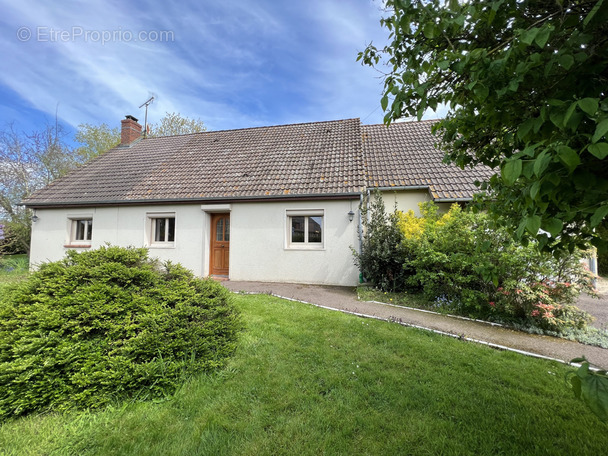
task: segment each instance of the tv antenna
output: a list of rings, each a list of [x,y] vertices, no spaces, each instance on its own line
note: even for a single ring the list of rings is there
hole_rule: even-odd
[[[140,110],[143,106],[145,106],[145,110],[144,133],[144,138],[146,138],[148,133],[147,117],[148,107],[153,101],[154,100],[154,96],[152,96],[145,102],[141,105],[139,106]]]

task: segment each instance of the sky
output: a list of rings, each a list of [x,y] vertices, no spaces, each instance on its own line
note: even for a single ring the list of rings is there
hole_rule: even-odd
[[[380,73],[357,62],[357,54],[370,42],[382,46],[387,42],[388,31],[378,23],[384,14],[381,0],[224,0],[143,1],[0,0],[0,128],[10,123],[26,133],[58,121],[72,131],[80,124],[106,124],[116,128],[127,113],[144,120],[144,108],[138,107],[152,96],[156,97],[148,109],[148,122],[156,122],[169,111],[200,119],[212,130],[220,130],[360,117],[364,124],[382,123],[383,113],[379,105],[383,87]]]

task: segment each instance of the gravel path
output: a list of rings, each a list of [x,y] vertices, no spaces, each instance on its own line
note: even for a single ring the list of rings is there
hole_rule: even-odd
[[[608,350],[548,336],[534,335],[512,330],[491,324],[442,315],[415,309],[410,309],[379,303],[359,301],[354,288],[280,283],[227,281],[222,284],[232,291],[239,292],[269,294],[304,302],[331,309],[369,317],[398,322],[405,325],[419,327],[486,344],[499,348],[521,351],[541,357],[557,359],[565,362],[584,355],[593,365],[608,369]],[[608,293],[604,292],[600,300],[582,297],[579,305],[598,317],[595,324],[601,327],[608,322]]]

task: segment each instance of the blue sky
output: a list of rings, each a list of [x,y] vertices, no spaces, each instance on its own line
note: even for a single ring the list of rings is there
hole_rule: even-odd
[[[14,122],[19,129],[29,131],[54,121],[56,111],[61,123],[74,129],[80,123],[119,125],[126,114],[132,114],[143,121],[144,111],[138,107],[152,95],[157,98],[148,110],[149,121],[154,122],[168,112],[178,112],[188,117],[199,118],[211,129],[216,130],[359,117],[366,123],[381,123],[383,114],[379,106],[383,85],[379,73],[356,62],[356,54],[371,41],[378,45],[384,44],[389,33],[379,25],[382,2],[378,0],[272,0],[98,1],[30,1],[0,0],[0,123]]]

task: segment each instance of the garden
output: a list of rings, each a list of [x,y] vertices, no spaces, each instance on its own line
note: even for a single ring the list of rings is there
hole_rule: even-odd
[[[7,455],[218,454],[564,454],[587,454],[601,451],[608,443],[600,407],[593,416],[575,396],[587,392],[586,374],[563,364],[504,352],[384,321],[367,320],[269,296],[234,295],[216,282],[196,278],[181,266],[152,260],[145,249],[106,247],[81,253],[69,252],[63,260],[41,265],[36,272],[28,273],[26,258],[4,258],[0,276],[0,446]],[[529,432],[531,423],[543,432]]]
[[[582,260],[589,253],[584,251],[562,252],[554,255],[540,251],[533,242],[526,244],[515,241],[507,230],[492,222],[486,214],[465,210],[455,204],[446,213],[439,213],[437,204],[430,202],[420,204],[420,216],[416,216],[413,211],[387,213],[380,194],[370,199],[364,220],[365,230],[362,253],[354,252],[356,262],[372,287],[360,287],[359,294],[362,299],[382,301],[494,322],[525,331],[567,338],[608,348],[608,331],[588,326],[593,317],[574,305],[580,293],[595,294],[592,281],[594,277]]]

